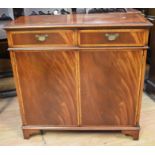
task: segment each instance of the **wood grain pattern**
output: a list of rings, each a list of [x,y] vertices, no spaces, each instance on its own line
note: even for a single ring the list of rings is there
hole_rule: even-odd
[[[140,91],[139,89],[138,104],[136,105],[136,109],[137,113],[135,117],[135,124],[139,125],[140,116],[141,110],[142,95],[144,86],[144,78],[145,74],[146,62],[147,51],[145,50],[143,50],[142,65],[141,63],[142,67],[141,65],[142,68],[140,76],[139,80],[140,79],[139,87]]]
[[[131,27],[129,28],[136,27],[148,27],[152,26],[152,23],[145,19],[144,16],[139,13],[109,13],[105,14],[75,14],[67,15],[47,16],[49,15],[41,16],[24,16],[20,17],[14,21],[13,21],[9,24],[5,26],[5,29],[9,30],[16,29],[32,29],[51,28],[87,28],[87,29],[91,27],[106,27],[110,28],[123,27]]]
[[[11,64],[12,66],[14,78],[16,87],[16,89],[18,97],[20,110],[22,121],[22,125],[26,125],[25,114],[25,110],[23,106],[24,106],[23,102],[23,98],[21,92],[21,87],[19,83],[19,75],[17,71],[17,67],[16,63],[15,54],[13,51],[10,51]]]
[[[147,35],[148,31],[143,29],[122,29],[124,30],[118,29],[111,29],[109,30],[105,29],[103,30],[80,30],[79,32],[79,36],[78,41],[80,46],[145,46],[147,38],[145,36]],[[109,41],[106,35],[106,34],[110,34],[114,35],[115,34],[120,35],[114,40]]]
[[[143,51],[133,50],[119,50],[121,51],[113,50],[107,50],[102,51],[98,50],[92,51],[82,51],[80,54],[80,59],[81,93],[82,119],[82,126],[89,125],[105,125],[118,126],[120,125],[133,126],[137,125],[134,122],[136,114],[136,109],[137,101],[139,94],[139,88],[138,83],[140,83],[139,79],[142,68],[141,63],[142,65],[142,59]]]
[[[17,62],[17,66],[19,75],[19,81],[20,83],[24,106],[26,123],[30,125],[44,125],[50,124],[64,126],[69,125],[73,125],[73,126],[77,125],[77,111],[76,80],[76,63],[75,56],[74,52],[68,51],[70,52],[61,51],[63,52],[45,51],[38,51],[37,53],[31,52],[31,53],[24,51],[20,51],[15,53],[15,57]]]
[[[12,41],[11,42],[10,46],[16,47],[20,47],[24,46],[24,47],[28,46],[28,47],[45,46],[73,46],[75,41],[75,38],[74,31],[70,30],[54,30],[46,31],[48,30],[44,30],[40,31],[17,31],[11,32],[10,36]],[[48,35],[48,36],[45,41],[41,41],[43,42],[37,40],[36,35]]]

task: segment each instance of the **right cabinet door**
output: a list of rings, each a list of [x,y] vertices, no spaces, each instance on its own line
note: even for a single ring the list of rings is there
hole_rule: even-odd
[[[107,126],[132,126],[136,125],[135,122],[137,111],[139,107],[138,103],[142,73],[143,61],[143,50],[124,50],[90,50],[89,51],[85,50],[80,51],[80,72],[81,108],[81,126],[96,126],[100,125]]]

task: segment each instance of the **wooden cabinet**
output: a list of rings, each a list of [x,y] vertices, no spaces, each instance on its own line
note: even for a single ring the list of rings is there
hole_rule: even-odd
[[[139,122],[141,102],[147,45],[149,28],[152,24],[147,21],[140,13],[121,13],[120,15],[112,14],[98,15],[100,14],[86,15],[48,16],[41,16],[21,17],[11,23],[5,28],[7,31],[12,62],[20,104],[21,115],[22,117],[24,138],[29,138],[30,135],[41,130],[120,130],[122,133],[133,136],[134,140],[139,138]],[[39,21],[45,21],[42,23]]]

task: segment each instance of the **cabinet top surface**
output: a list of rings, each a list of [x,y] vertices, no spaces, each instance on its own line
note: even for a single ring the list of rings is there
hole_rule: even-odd
[[[104,14],[82,14],[62,15],[58,15],[52,16],[54,15],[48,16],[50,15],[34,16],[24,16],[20,17],[13,21],[12,21],[7,25],[5,27],[6,31],[8,29],[18,29],[37,28],[68,28],[73,27],[71,28],[86,27],[148,27],[153,25],[141,14],[139,13],[106,13]]]

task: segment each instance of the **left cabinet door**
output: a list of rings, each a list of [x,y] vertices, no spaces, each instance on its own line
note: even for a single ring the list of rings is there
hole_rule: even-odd
[[[22,108],[22,114],[25,121],[23,125],[42,125],[73,126],[77,126],[78,122],[77,111],[77,71],[76,52],[72,51],[48,51],[50,50],[44,51],[28,51],[22,50],[24,51],[11,51],[11,57],[13,61],[14,65],[13,66],[16,79],[16,82],[19,92],[18,94],[21,99],[20,107]]]

